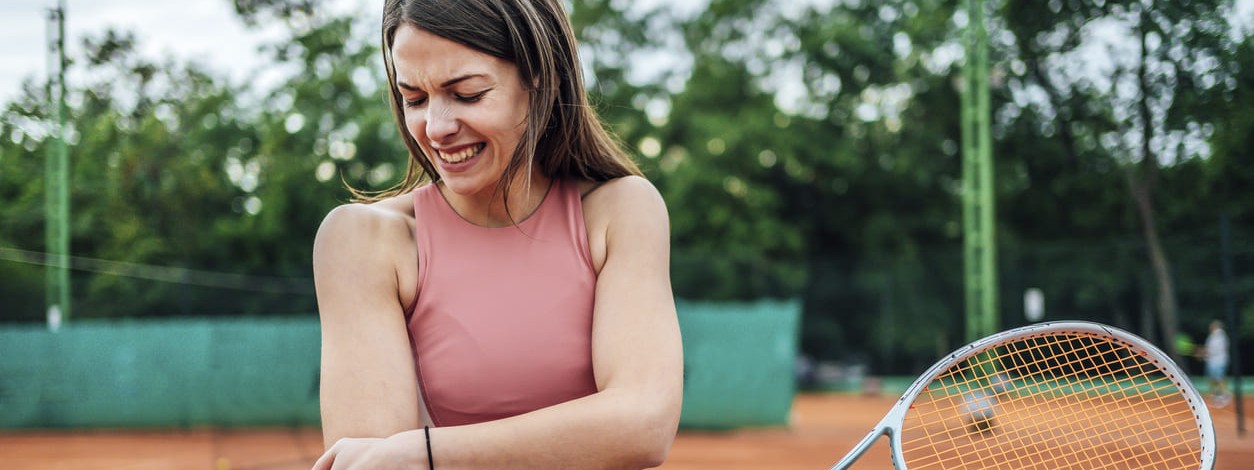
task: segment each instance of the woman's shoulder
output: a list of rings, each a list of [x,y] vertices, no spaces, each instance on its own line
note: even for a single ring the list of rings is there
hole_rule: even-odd
[[[371,202],[361,202],[347,203],[336,207],[330,211],[324,219],[322,228],[338,228],[345,225],[349,227],[360,226],[372,227],[402,223],[407,219],[413,220],[414,215],[412,201],[412,193],[406,193],[394,196]]]
[[[641,222],[646,221],[664,221],[667,217],[665,203],[659,191],[651,182],[641,176],[627,176],[601,182],[585,181],[579,183],[583,201],[584,211],[586,220],[603,222],[610,226],[615,221]]]
[[[411,239],[415,221],[412,203],[412,193],[406,193],[369,203],[351,203],[340,205],[328,212],[318,230],[315,240],[315,256],[321,250],[342,248],[347,250],[368,249],[370,245],[387,247],[393,243],[406,243]]]
[[[644,177],[631,175],[603,181],[582,180],[578,182],[580,192],[586,203],[593,202],[600,204],[627,204],[652,200],[661,201],[660,193],[652,183]]]

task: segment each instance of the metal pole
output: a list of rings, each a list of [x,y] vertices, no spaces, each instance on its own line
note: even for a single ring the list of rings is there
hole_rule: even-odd
[[[1221,255],[1224,290],[1226,322],[1230,336],[1230,352],[1233,380],[1233,397],[1234,401],[1238,436],[1244,436],[1245,430],[1243,402],[1241,390],[1241,375],[1239,338],[1241,329],[1240,322],[1240,317],[1235,314],[1235,306],[1232,282],[1233,276],[1231,258],[1230,229],[1230,221],[1226,212],[1220,212]]]
[[[964,83],[962,97],[963,189],[964,261],[967,339],[971,341],[993,333],[1000,328],[996,250],[991,131],[991,112],[988,76],[988,51],[983,0],[963,0],[969,21],[964,34],[965,61],[963,69]]]
[[[966,341],[973,341],[982,337],[979,318],[979,244],[977,218],[978,206],[977,164],[974,126],[976,109],[974,102],[973,85],[970,78],[973,73],[973,27],[968,13],[968,24],[964,32],[964,47],[966,54],[963,70],[963,88],[961,92],[962,186],[964,249],[964,276]],[[971,9],[972,0],[964,0],[964,6],[967,10]]]
[[[55,8],[49,9],[48,24],[48,78],[47,93],[53,128],[47,146],[45,182],[46,208],[46,248],[47,256],[46,279],[46,302],[49,327],[55,330],[63,322],[69,319],[71,312],[69,262],[70,246],[69,219],[69,161],[66,135],[65,68],[66,63],[64,46],[65,18],[64,0],[60,0]]]
[[[982,256],[983,322],[984,335],[994,334],[1000,327],[1000,310],[998,301],[999,285],[998,281],[995,215],[995,189],[993,185],[993,167],[992,156],[990,86],[988,77],[989,67],[988,37],[986,27],[984,9],[987,2],[979,0],[973,9],[976,28],[977,49],[975,78],[977,82],[975,92],[977,107],[978,154],[980,163],[980,171],[979,176],[981,189],[980,214],[982,230],[981,234],[983,247]]]

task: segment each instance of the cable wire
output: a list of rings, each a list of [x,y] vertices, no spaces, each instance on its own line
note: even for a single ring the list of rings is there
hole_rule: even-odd
[[[313,295],[315,291],[312,279],[287,277],[261,276],[189,269],[180,267],[160,266],[76,256],[67,256],[68,266],[53,260],[47,253],[0,246],[0,261],[8,261],[50,267],[67,267],[74,270],[195,286],[279,294]]]

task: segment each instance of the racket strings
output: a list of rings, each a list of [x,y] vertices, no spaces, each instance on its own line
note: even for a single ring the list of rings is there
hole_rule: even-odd
[[[1136,468],[1156,461],[1154,468],[1196,467],[1200,438],[1192,410],[1179,393],[1177,382],[1126,345],[1093,336],[1048,335],[1015,341],[977,354],[934,379],[912,407],[901,439],[911,468],[945,468],[1006,465],[1015,468],[1113,467]]]
[[[1011,441],[1008,445],[1015,445],[1013,455],[1007,456],[1002,456],[1003,460],[1007,457],[1022,461],[1037,461],[1050,466],[1051,459],[1042,458],[1039,454],[1035,455],[1027,451],[1021,450],[1022,446],[1017,442]],[[1075,460],[1075,456],[1071,455],[1065,456],[1058,456],[1052,460],[1062,459],[1067,461],[1071,461]],[[1069,434],[1073,436],[1084,431],[1071,429]],[[979,455],[987,457],[989,449],[982,449]],[[1006,437],[999,437],[1000,440],[1005,441]],[[1074,416],[1071,422],[1074,422]]]
[[[1086,406],[1097,406],[1100,411],[1102,403],[1094,403],[1104,394],[1126,399],[1131,396],[1121,388],[1111,387],[1121,383],[1109,381],[1106,377],[1122,372],[1110,367],[1109,363],[1086,364],[1083,360],[1063,364],[1059,368],[1067,373],[1089,378],[1094,385],[1085,395],[1086,399],[1079,399],[1080,395],[1075,393],[1062,396],[1070,405],[1064,408],[1070,411],[1053,415],[1055,422],[1062,426],[1064,432],[1048,435],[1056,441],[1066,436],[1078,437],[1080,441],[1078,456],[1057,452],[1051,452],[1052,459],[1016,450],[1015,454],[1020,463],[1035,462],[1047,468],[1056,468],[1059,463],[1082,464],[1092,464],[1096,459],[1110,460],[1110,456],[1103,455],[1092,450],[1103,444],[1103,431],[1115,434],[1114,441],[1131,435],[1136,424],[1118,415],[1111,421],[1099,421],[1105,415],[1098,413],[1080,413]],[[1139,364],[1141,370],[1128,376],[1124,381],[1135,383],[1139,377],[1146,373],[1145,364]],[[1083,350],[1086,354],[1096,352],[1096,344],[1085,344]],[[1012,408],[1016,399],[1006,400],[1006,408]],[[1013,370],[1024,367],[1024,363],[1020,361]],[[1009,445],[1020,446],[1023,442],[1010,442]],[[1004,440],[1002,435],[997,435],[998,440]],[[1072,383],[1063,388],[1074,387]]]
[[[1115,420],[1108,423],[1098,420],[1099,414],[1087,414],[1081,417],[1074,413],[1053,415],[1057,423],[1066,423],[1059,436],[1072,436],[1074,440],[1081,441],[1078,449],[1073,446],[1071,450],[1079,451],[1074,453],[1049,452],[1054,456],[1051,460],[1040,455],[1034,455],[1016,450],[1015,457],[1021,461],[1034,461],[1048,468],[1055,468],[1061,463],[1081,464],[1092,463],[1093,458],[1102,458],[1107,461],[1111,460],[1110,456],[1103,456],[1094,452],[1091,448],[1102,443],[1102,434],[1100,426],[1106,426],[1108,432],[1113,432],[1117,435],[1127,433],[1126,421]],[[1059,368],[1068,373],[1075,373],[1082,377],[1088,376],[1097,385],[1092,388],[1101,392],[1103,388],[1108,389],[1111,382],[1091,376],[1094,371],[1104,374],[1109,374],[1115,371],[1104,365],[1098,366],[1085,366],[1083,361],[1062,364]],[[1072,407],[1100,396],[1090,392],[1088,400],[1077,400],[1073,390],[1072,395],[1064,395],[1071,403]],[[1074,383],[1067,383],[1060,388],[1074,388]],[[1075,364],[1079,364],[1080,368],[1072,371],[1066,369],[1076,369]],[[1021,443],[1015,442],[1016,447]],[[1111,393],[1109,389],[1105,393]]]
[[[1143,359],[1128,367],[1129,360],[1121,358],[1113,362],[1100,361],[1093,363],[1083,360],[1069,362],[1061,367],[1066,372],[1089,378],[1095,385],[1082,395],[1074,392],[1063,396],[1072,412],[1052,415],[1057,423],[1065,423],[1065,430],[1073,436],[1082,436],[1077,455],[1068,455],[1062,452],[1053,452],[1053,458],[1048,460],[1032,455],[1020,456],[1020,463],[1036,462],[1044,468],[1056,468],[1062,463],[1089,468],[1104,463],[1128,469],[1139,457],[1136,453],[1125,448],[1117,449],[1117,455],[1101,451],[1102,446],[1139,439],[1142,434],[1165,430],[1172,431],[1172,423],[1193,423],[1192,414],[1187,407],[1174,406],[1175,411],[1152,416],[1152,422],[1147,426],[1119,411],[1131,405],[1139,398],[1150,397],[1164,410],[1171,410],[1174,404],[1163,401],[1170,397],[1178,397],[1176,385],[1149,362]],[[1175,448],[1184,443],[1189,432],[1197,433],[1191,426],[1174,428],[1176,439],[1162,437]],[[1101,352],[1100,342],[1085,340],[1082,357]],[[1172,460],[1159,450],[1144,448],[1156,454],[1157,460]],[[1111,367],[1112,363],[1124,366],[1120,368]],[[1006,408],[1014,405],[1012,398]],[[1113,380],[1109,377],[1121,377]]]
[[[960,376],[960,382],[956,382],[963,388],[974,388],[980,384],[974,383],[977,379],[978,375],[968,376],[968,371],[980,369],[984,370],[988,370],[990,360],[982,364],[976,363],[980,367],[961,368],[957,368],[950,374],[956,376]],[[1015,458],[1021,460],[1040,460],[1039,455],[1033,455],[1022,449],[1024,443],[1016,442],[1023,439],[1022,434],[1008,443],[1003,442],[998,444],[1009,450],[1013,453]],[[975,455],[970,449],[965,449],[962,447],[975,447],[976,442],[969,442],[964,446],[958,446],[957,450],[967,452],[967,455]],[[991,413],[993,409],[991,401],[985,405],[987,409],[982,411]],[[977,453],[986,455],[990,452],[988,447]],[[996,435],[997,439],[1003,441],[1007,439],[1004,435]],[[974,411],[967,409],[968,413]],[[937,412],[946,410],[938,409]],[[1014,371],[1014,367],[1009,370]],[[1003,458],[1008,457],[1003,455]]]
[[[1073,436],[1077,435],[1077,432],[1081,432],[1087,439],[1093,439],[1094,434],[1091,429],[1086,432],[1082,431],[1093,425],[1086,427],[1078,426],[1077,416],[1059,415],[1060,419],[1070,424],[1071,429],[1066,430]],[[1022,455],[1026,453],[1017,451],[1016,454],[1020,455],[1021,459],[1029,459],[1043,462],[1043,464],[1052,466],[1050,461],[1041,459],[1042,456]],[[1076,455],[1068,455],[1065,457],[1060,456],[1060,459],[1072,462],[1076,460]],[[1065,372],[1067,368],[1076,368],[1069,365],[1061,366]],[[1083,372],[1091,374],[1092,370],[1082,370],[1077,372]],[[1093,380],[1101,385],[1106,383],[1099,380]],[[1069,387],[1072,385],[1066,385],[1062,387]],[[1081,427],[1077,431],[1076,427]],[[1086,452],[1081,452],[1081,454],[1086,454]]]

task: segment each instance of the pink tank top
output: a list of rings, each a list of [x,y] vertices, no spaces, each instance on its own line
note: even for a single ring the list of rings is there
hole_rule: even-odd
[[[413,191],[419,264],[417,299],[406,314],[420,392],[435,426],[471,424],[513,416],[584,396],[596,392],[591,360],[591,329],[596,276],[591,260],[578,185],[555,179],[540,206],[516,227],[485,228],[463,220],[444,199],[436,185],[428,185]]]

